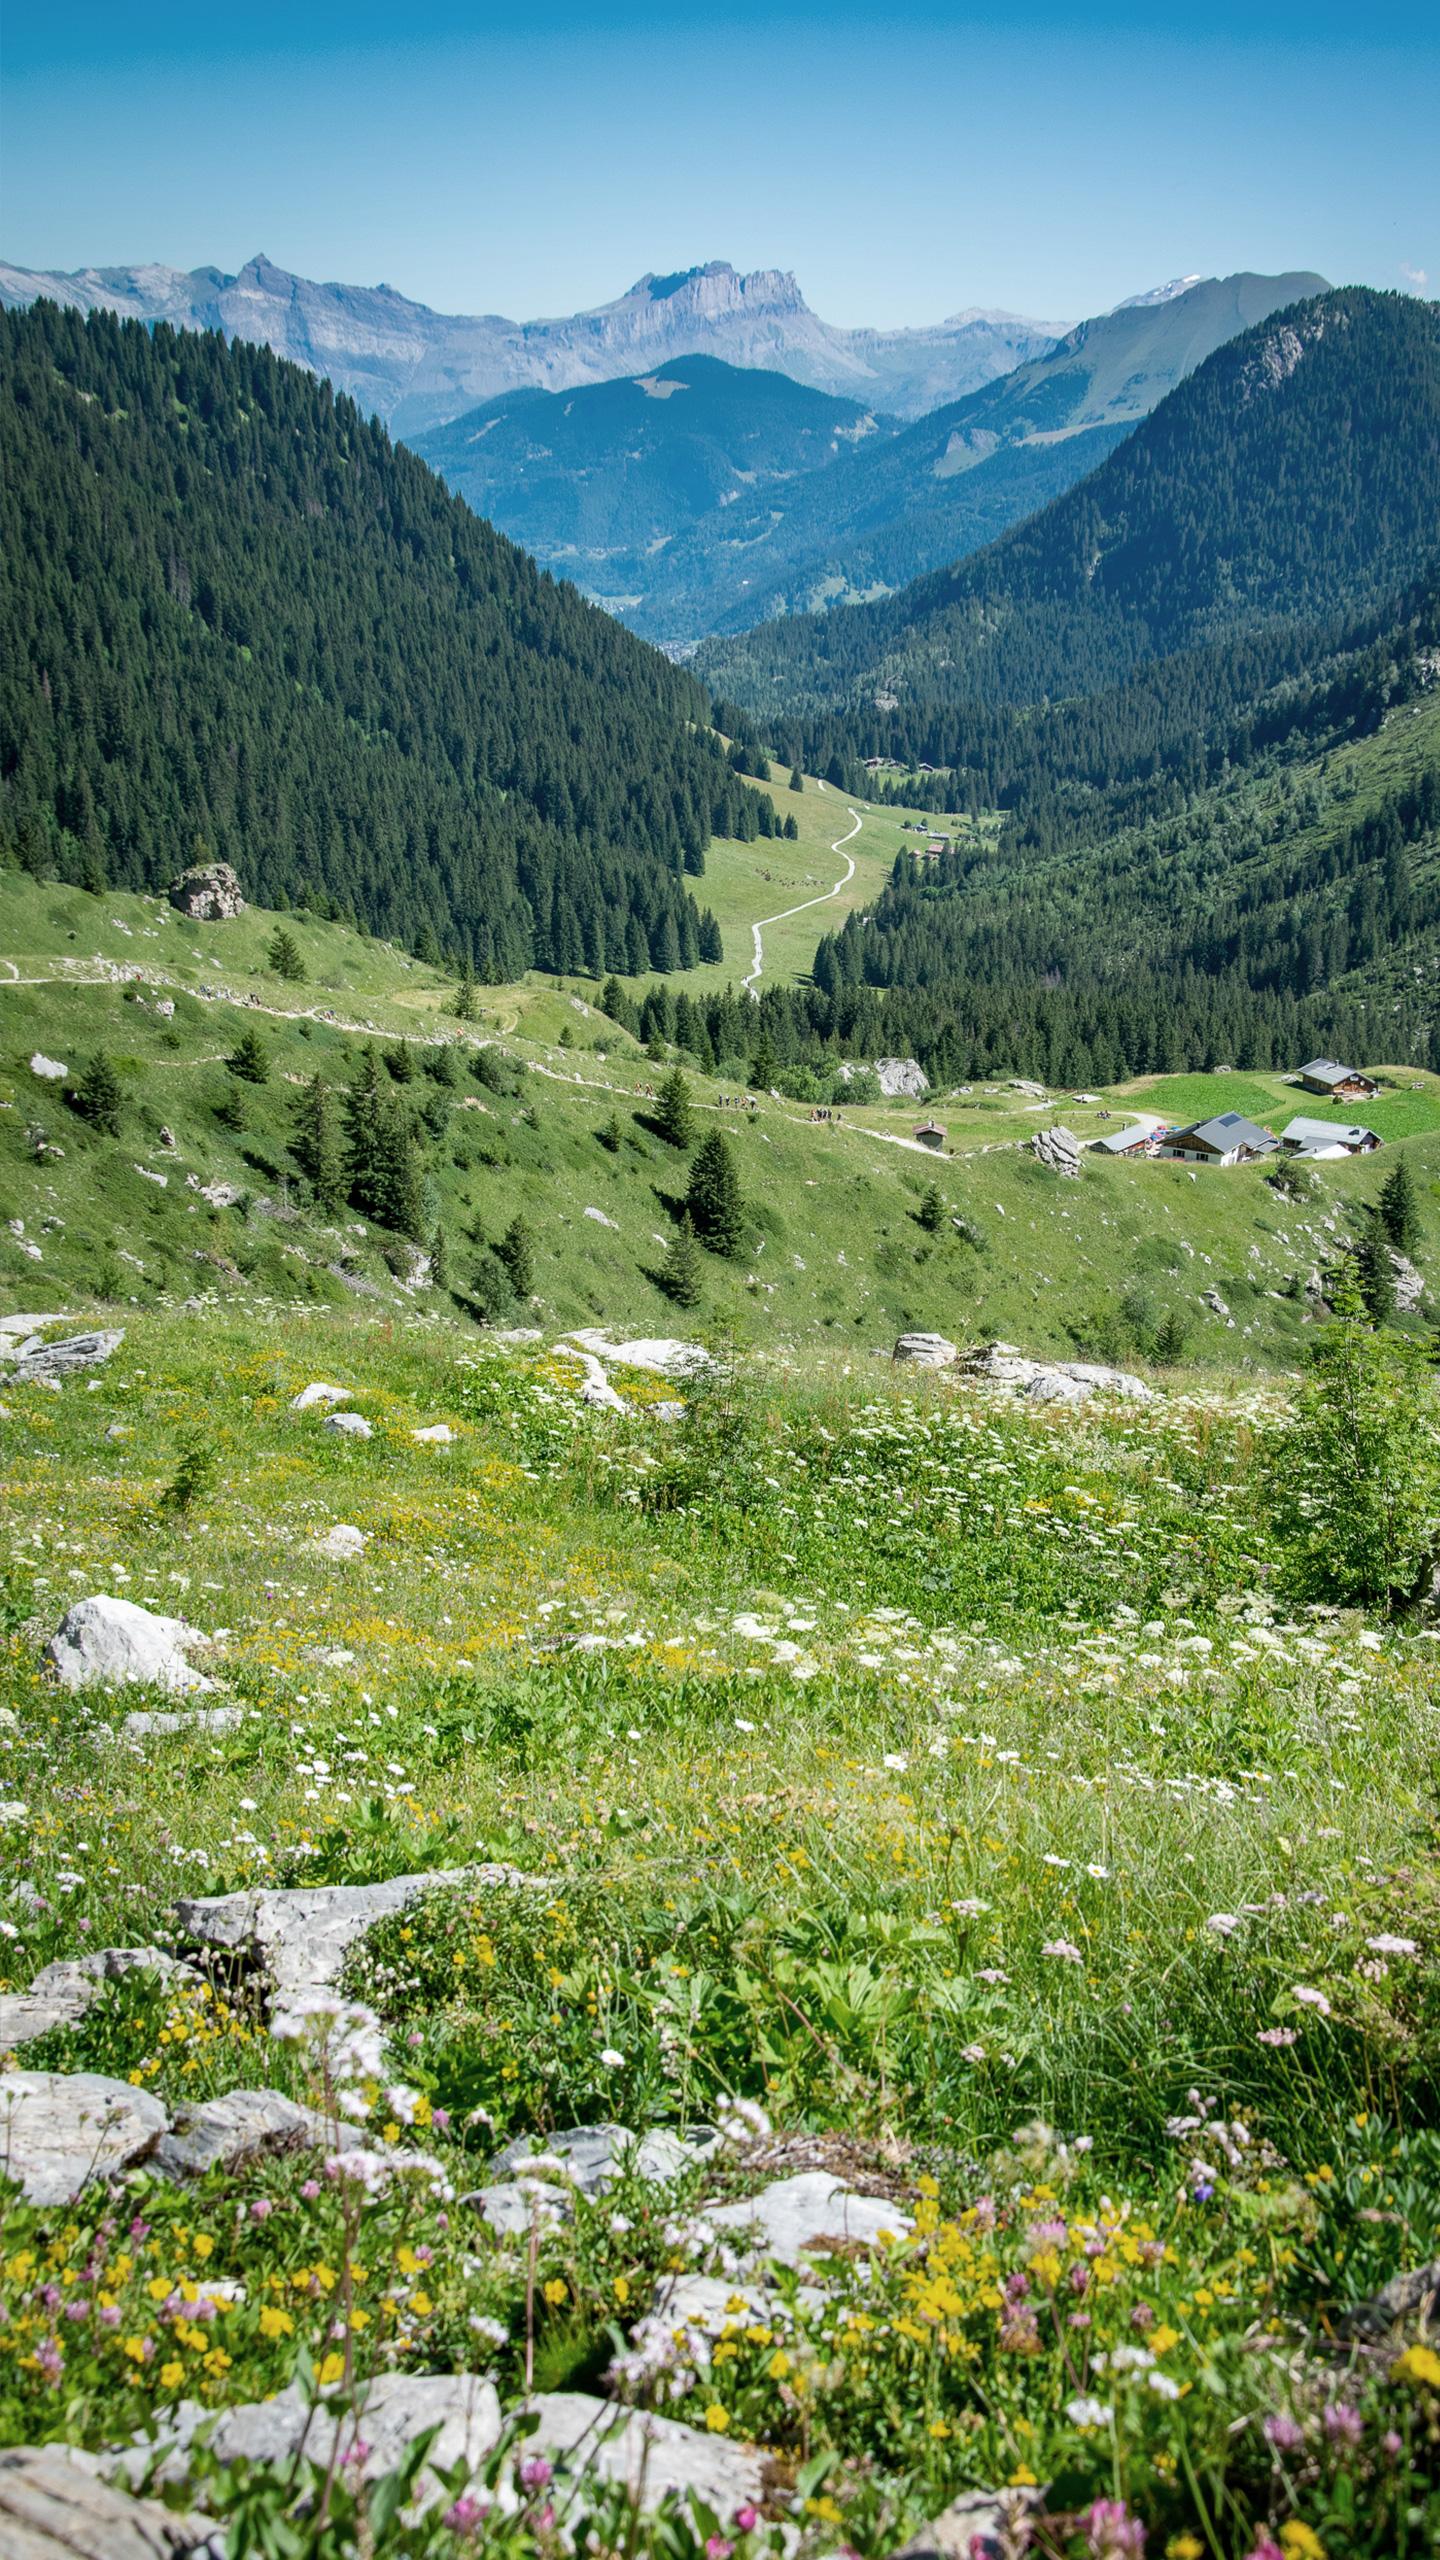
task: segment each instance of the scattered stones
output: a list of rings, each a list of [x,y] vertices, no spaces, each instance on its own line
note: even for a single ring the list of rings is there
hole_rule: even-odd
[[[1048,1098],[1046,1086],[1042,1083],[1022,1078],[1010,1078],[1009,1089],[1035,1099],[1043,1100]]]
[[[944,1368],[952,1365],[960,1358],[957,1346],[947,1338],[936,1333],[904,1333],[897,1339],[892,1356],[895,1361],[930,1368]]]
[[[290,1411],[305,1412],[318,1407],[333,1407],[350,1402],[351,1391],[323,1381],[314,1381],[304,1388],[291,1400]]]
[[[176,1693],[212,1690],[216,1684],[189,1665],[183,1649],[210,1641],[183,1620],[153,1613],[133,1602],[107,1595],[96,1595],[72,1605],[44,1652],[62,1685],[74,1691],[90,1685],[145,1685]]]
[[[246,907],[237,873],[229,863],[217,862],[189,867],[170,886],[168,892],[169,904],[182,914],[204,922],[229,920],[243,913]]]
[[[29,1062],[30,1072],[39,1080],[58,1082],[65,1080],[70,1072],[68,1065],[37,1051],[31,1055]]]
[[[373,1436],[373,1425],[363,1415],[348,1410],[328,1413],[321,1427],[325,1430],[361,1440],[367,1440]]]
[[[1047,1362],[1032,1359],[1010,1344],[995,1342],[969,1350],[960,1357],[959,1365],[963,1375],[980,1383],[1023,1391],[1032,1401],[1076,1402],[1095,1394],[1109,1394],[1133,1401],[1155,1400],[1158,1392],[1138,1377],[1103,1365],[1069,1361]]]
[[[759,2452],[660,2415],[618,2409],[614,2404],[575,2391],[541,2394],[528,2405],[539,2424],[524,2440],[524,2453],[564,2461],[569,2469],[599,2481],[622,2485],[648,2514],[671,2495],[695,2494],[722,2517],[729,2517],[740,2504],[762,2505],[768,2490],[766,2459]]]
[[[454,1441],[457,1435],[448,1424],[440,1423],[435,1425],[412,1429],[410,1436],[418,1444],[448,1445]]]
[[[401,1910],[430,1891],[462,1885],[508,1887],[531,1882],[517,1870],[497,1864],[474,1867],[404,1875],[373,1884],[249,1890],[216,1897],[182,1899],[177,1906],[177,1932],[184,1943],[216,1954],[229,1953],[259,1971],[270,1993],[272,2025],[294,2004],[310,1993],[335,1987],[349,1952],[378,1920]]]
[[[15,1364],[10,1374],[9,1384],[55,1380],[106,1361],[125,1339],[123,1329],[84,1332],[47,1345],[39,1339],[23,1340],[15,1354]]]
[[[1082,1153],[1080,1141],[1070,1130],[1061,1124],[1050,1128],[1036,1131],[1031,1140],[1031,1150],[1038,1160],[1049,1170],[1065,1178],[1079,1178],[1082,1170]]]
[[[154,2096],[127,2083],[87,2072],[73,2074],[15,2071],[0,2075],[0,2170],[20,2187],[27,2201],[40,2207],[71,2203],[91,2180],[123,2171],[149,2155],[167,2126],[166,2110]]]
[[[352,1523],[336,1523],[317,1540],[320,1551],[332,1560],[340,1561],[356,1558],[364,1552],[367,1542],[365,1533]]]
[[[181,2109],[153,2155],[153,2166],[167,2178],[199,2177],[218,2165],[232,2171],[260,2158],[304,2149],[347,2150],[362,2144],[363,2135],[356,2125],[330,2123],[325,2116],[272,2090],[239,2090]]]
[[[750,2239],[750,2263],[766,2259],[797,2267],[811,2252],[877,2245],[905,2236],[911,2228],[910,2216],[885,2200],[859,2194],[825,2171],[806,2171],[768,2185],[753,2197],[728,2205],[706,2208],[706,2220],[718,2230],[737,2232]]]
[[[215,2560],[224,2548],[225,2530],[201,2515],[182,2515],[149,2498],[132,2498],[102,2479],[60,2445],[13,2448],[0,2454],[0,2547],[10,2560],[196,2560],[203,2552]]]

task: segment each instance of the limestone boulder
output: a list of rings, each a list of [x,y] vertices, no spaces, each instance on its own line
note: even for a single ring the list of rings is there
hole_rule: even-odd
[[[1062,1125],[1035,1131],[1031,1141],[1031,1151],[1046,1168],[1065,1178],[1079,1178],[1082,1170],[1082,1150],[1080,1141],[1070,1130]]]
[[[959,1357],[958,1347],[947,1338],[936,1333],[914,1332],[901,1335],[896,1341],[892,1357],[897,1362],[931,1368],[945,1368],[954,1365]]]
[[[170,2130],[162,2136],[152,2157],[155,2169],[169,2179],[200,2177],[216,2166],[233,2171],[259,2159],[302,2150],[346,2151],[362,2143],[363,2135],[355,2125],[330,2122],[325,2116],[270,2089],[240,2089],[178,2110]]]
[[[93,2072],[70,2074],[16,2070],[0,2075],[0,2170],[19,2186],[27,2201],[40,2207],[71,2203],[92,2180],[117,2174],[150,2156],[167,2127],[166,2110],[151,2093]]]
[[[881,2246],[905,2236],[912,2228],[909,2216],[888,2201],[856,2193],[827,2172],[816,2169],[773,2182],[749,2199],[706,2209],[706,2220],[719,2232],[736,2235],[747,2263],[756,2264],[768,2260],[792,2267],[828,2250]]]
[[[225,2529],[202,2515],[177,2513],[153,2499],[132,2497],[102,2478],[63,2446],[15,2447],[0,2453],[0,2550],[7,2560],[201,2560],[219,2560],[225,2545]]]
[[[328,1413],[321,1428],[336,1434],[358,1440],[367,1440],[373,1436],[373,1427],[369,1420],[360,1414],[348,1410]]]
[[[1034,1401],[1078,1402],[1091,1395],[1106,1394],[1133,1401],[1156,1401],[1157,1391],[1135,1375],[1099,1364],[1071,1361],[1046,1361],[1030,1358],[1012,1344],[997,1341],[971,1349],[959,1357],[962,1374],[978,1383],[1021,1391]]]
[[[714,1368],[713,1357],[700,1345],[666,1337],[645,1337],[613,1342],[602,1328],[583,1328],[570,1333],[557,1348],[572,1344],[611,1365],[635,1369],[677,1380]]]
[[[176,1694],[212,1690],[216,1684],[190,1665],[186,1651],[209,1641],[186,1621],[152,1612],[127,1599],[99,1593],[72,1605],[45,1649],[45,1656],[62,1686],[75,1691],[97,1684],[112,1687],[146,1685]]]
[[[243,913],[246,906],[238,876],[230,864],[219,861],[189,867],[171,884],[167,894],[172,907],[185,916],[204,922],[217,922],[231,919]]]
[[[177,1904],[177,1934],[185,1944],[213,1955],[230,1955],[259,1973],[271,1999],[271,2022],[307,1995],[336,1987],[350,1952],[379,1920],[404,1909],[430,1892],[456,1886],[514,1886],[530,1882],[519,1871],[499,1864],[396,1876],[374,1884],[247,1890],[221,1896],[183,1899]]]
[[[668,2183],[690,2166],[708,2157],[718,2147],[719,2134],[710,2126],[692,2126],[681,2132],[663,2127],[641,2135],[619,2125],[605,2124],[575,2128],[546,2136],[542,2145],[521,2137],[509,2143],[489,2166],[492,2181],[512,2178],[519,2164],[539,2151],[564,2163],[573,2186],[587,2198],[597,2195],[624,2174],[652,2183]]]
[[[56,1381],[106,1361],[125,1339],[123,1329],[95,1329],[47,1344],[38,1338],[19,1342],[9,1376],[10,1385],[36,1381]]]
[[[767,2493],[767,2463],[760,2452],[672,2419],[643,2411],[618,2409],[615,2404],[576,2391],[541,2394],[527,2405],[539,2424],[524,2440],[523,2454],[543,2456],[588,2479],[623,2487],[649,2515],[669,2497],[699,2496],[726,2523],[740,2504],[761,2504]]]

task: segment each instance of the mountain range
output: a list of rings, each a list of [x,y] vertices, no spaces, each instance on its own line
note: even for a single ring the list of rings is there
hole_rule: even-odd
[[[646,635],[682,652],[705,634],[738,631],[773,615],[866,599],[978,548],[1082,478],[1175,384],[1227,339],[1275,310],[1325,289],[1319,275],[1183,280],[1082,324],[1041,355],[910,425],[763,374],[742,374],[716,361],[679,360],[639,379],[560,394],[513,394],[410,441],[460,496]]]
[[[835,328],[810,311],[792,274],[766,269],[742,275],[722,260],[668,275],[647,274],[615,301],[571,317],[518,322],[497,315],[442,315],[383,285],[364,287],[302,279],[257,254],[235,276],[208,267],[186,272],[155,264],[50,272],[0,264],[0,307],[23,307],[41,296],[82,312],[104,307],[133,318],[249,340],[326,377],[401,435],[417,434],[499,394],[522,387],[562,390],[655,368],[675,357],[710,353],[738,366],[779,371],[804,384],[909,417],[960,396],[1041,352],[1061,333],[1057,325],[1000,312],[963,310],[934,326],[893,331]]]

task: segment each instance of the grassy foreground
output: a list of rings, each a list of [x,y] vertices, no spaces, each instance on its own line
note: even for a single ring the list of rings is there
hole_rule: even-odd
[[[1273,1389],[1200,1388],[1153,1405],[1049,1413],[812,1354],[751,1359],[657,1423],[658,1381],[626,1372],[626,1415],[584,1409],[573,1363],[409,1315],[252,1301],[242,1311],[127,1310],[122,1349],[62,1391],[6,1388],[1,1495],[8,1645],[0,1717],[8,1881],[0,1971],[18,1989],[51,1957],[170,1938],[177,1894],[512,1861],[536,1887],[449,1888],[373,1935],[352,1984],[383,2018],[389,2059],[369,2097],[377,2141],[437,2157],[454,2196],[394,2181],[353,2217],[334,2187],[287,2164],[178,2190],[135,2172],[120,2211],[102,2189],[59,2216],[11,2205],[3,2239],[0,2438],[115,2442],[181,2396],[221,2408],[308,2374],[488,2370],[510,2406],[535,2387],[606,2387],[775,2457],[772,2513],[651,2528],[656,2550],[767,2551],[785,2512],[811,2547],[881,2554],[968,2484],[1046,2484],[1042,2550],[1220,2559],[1426,2553],[1439,2536],[1440,2357],[1423,2340],[1358,2357],[1338,2341],[1345,2308],[1436,2252],[1440,2217],[1440,1939],[1434,1633],[1292,1601],[1260,1458],[1285,1419]],[[506,2244],[462,2201],[501,2139],[610,2119],[635,2126],[710,2120],[737,2098],[760,2110],[708,2192],[819,2162],[894,2204],[897,2238],[756,2313],[744,2299],[708,2349],[634,2330],[664,2273],[716,2265],[696,2193],[634,2191]],[[311,2095],[304,2053],[268,2038],[242,1984],[181,1996],[141,1978],[21,2059],[125,2075],[169,2098],[270,2083]],[[99,1589],[184,1613],[217,1639],[205,1661],[245,1713],[233,1730],[124,1736],[124,1702],[61,1697],[39,1671],[39,1646],[70,1598]],[[356,2523],[363,2551],[543,2546],[560,2528],[531,2513],[505,2525],[457,2503],[443,2520]],[[289,1404],[312,1377],[346,1385],[376,1436],[347,1443]],[[277,2492],[231,2473],[205,2499],[254,2524]],[[363,1554],[334,1563],[319,1542],[341,1520],[364,1532]],[[617,2522],[591,2548],[634,2548]]]

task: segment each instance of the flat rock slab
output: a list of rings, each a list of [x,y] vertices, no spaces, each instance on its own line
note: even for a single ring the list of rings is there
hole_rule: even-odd
[[[319,1407],[330,1408],[349,1403],[351,1391],[328,1382],[313,1381],[291,1399],[290,1411],[303,1412]]]
[[[1034,1401],[1077,1401],[1092,1394],[1107,1394],[1133,1401],[1157,1401],[1157,1391],[1135,1375],[1097,1364],[1067,1361],[1039,1361],[1024,1354],[1014,1345],[997,1342],[966,1352],[959,1363],[964,1375],[979,1382],[1022,1391]]]
[[[125,1337],[123,1329],[87,1331],[49,1344],[34,1340],[21,1343],[8,1383],[23,1383],[28,1380],[55,1380],[104,1362],[122,1343]]]
[[[758,2452],[657,2414],[617,2409],[616,2405],[581,2393],[543,2393],[528,2405],[540,2423],[523,2441],[524,2455],[540,2454],[596,2481],[621,2485],[649,2514],[669,2495],[698,2494],[726,2523],[741,2503],[760,2504],[766,2494],[766,2459]]]
[[[103,2075],[14,2071],[0,2075],[0,2170],[19,2186],[28,2202],[42,2206],[67,2204],[92,2180],[118,2173],[148,2157],[167,2128],[167,2111],[152,2094]]]
[[[62,1685],[74,1691],[90,1685],[158,1687],[173,1693],[209,1690],[216,1685],[188,1663],[184,1650],[209,1640],[182,1620],[154,1613],[127,1599],[96,1594],[71,1606],[45,1649],[45,1656]]]
[[[747,2264],[769,2260],[796,2267],[812,2253],[879,2246],[909,2234],[911,2219],[892,2203],[848,2190],[840,2180],[823,2171],[807,2171],[771,2184],[751,2198],[727,2205],[705,2208],[705,2219],[718,2231],[732,2233],[748,2244]]]
[[[412,1441],[423,1444],[447,1445],[454,1441],[456,1434],[449,1424],[440,1423],[430,1426],[412,1429],[411,1434]]]
[[[378,1921],[399,1911],[428,1892],[461,1886],[513,1886],[532,1882],[516,1870],[499,1864],[394,1877],[372,1885],[250,1890],[222,1896],[182,1899],[177,1906],[177,1932],[184,1941],[201,1949],[234,1953],[261,1971],[270,1989],[273,2018],[309,1993],[335,1987],[350,1951]]]
[[[446,2375],[389,2374],[371,2382],[356,2410],[333,2412],[292,2384],[268,2400],[241,2404],[217,2413],[192,2400],[156,2414],[157,2436],[170,2449],[161,2476],[183,2479],[186,2455],[198,2438],[207,2437],[218,2460],[269,2466],[289,2461],[300,2451],[323,2467],[330,2461],[338,2431],[342,2459],[353,2445],[367,2447],[363,2460],[349,2466],[349,2475],[371,2480],[395,2468],[409,2442],[432,2427],[440,2428],[421,2477],[420,2504],[442,2493],[438,2472],[460,2462],[472,2473],[481,2467],[500,2439],[502,2420],[495,2385],[481,2377],[462,2373]],[[113,2457],[119,2467],[137,2478],[154,2454],[153,2444],[141,2443]]]
[[[55,1961],[38,1972],[26,1994],[0,1996],[0,2053],[56,2029],[77,2025],[99,1995],[103,1983],[133,1971],[151,1971],[164,1980],[179,1975],[196,1982],[201,1978],[193,1970],[157,1948],[97,1950],[80,1959]]]
[[[373,1426],[363,1415],[347,1410],[332,1412],[326,1415],[321,1428],[344,1436],[367,1440],[373,1436]]]
[[[167,2178],[198,2177],[219,2166],[232,2171],[260,2158],[307,2149],[333,2152],[354,2148],[364,2140],[359,2128],[348,2123],[332,2124],[324,2115],[273,2090],[240,2090],[178,2110],[170,2131],[161,2138],[152,2157],[155,2169]]]
[[[614,1343],[602,1328],[582,1328],[567,1335],[557,1349],[571,1343],[609,1363],[673,1378],[683,1378],[714,1368],[714,1359],[702,1346],[671,1338],[637,1338]]]
[[[59,2446],[13,2448],[0,2454],[0,2551],[6,2560],[191,2560],[191,2555],[222,2552],[225,2530],[202,2516],[176,2514],[154,2500],[130,2497],[75,2461]]]
[[[596,2196],[622,2175],[632,2175],[651,2183],[667,2183],[714,2151],[720,2138],[712,2126],[691,2127],[683,2134],[664,2127],[640,2136],[619,2125],[607,2124],[558,2132],[538,2142],[522,2138],[512,2141],[490,2164],[491,2180],[511,2179],[520,2163],[541,2153],[564,2161],[576,2190],[588,2197]]]

